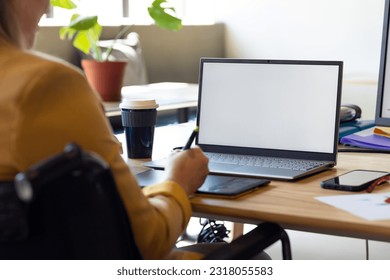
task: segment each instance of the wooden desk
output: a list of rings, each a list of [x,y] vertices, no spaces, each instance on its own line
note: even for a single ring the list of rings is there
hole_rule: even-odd
[[[193,208],[194,215],[210,217],[244,223],[256,223],[260,221],[272,221],[278,223],[285,228],[304,231],[384,241],[390,241],[390,220],[384,221],[368,221],[316,200],[315,197],[320,196],[350,194],[352,193],[321,189],[320,182],[336,175],[355,169],[389,170],[389,155],[369,154],[355,154],[351,153],[345,154],[340,153],[337,166],[331,170],[294,182],[272,181],[270,185],[253,193],[232,201],[217,199],[197,197],[191,200]],[[390,186],[386,185],[379,188],[376,192],[390,192]]]
[[[339,153],[337,166],[330,170],[293,182],[272,180],[270,185],[260,189],[255,192],[233,200],[197,196],[191,199],[194,216],[213,218],[235,222],[255,224],[264,221],[270,221],[275,222],[287,229],[291,229],[312,232],[382,241],[390,241],[390,220],[380,221],[368,221],[316,200],[315,197],[320,196],[351,194],[352,193],[332,190],[325,190],[320,187],[320,181],[327,179],[354,169],[390,170],[390,156],[385,154]],[[153,157],[157,159],[167,155],[174,146],[184,144],[195,124],[191,123],[173,126],[162,127],[156,129]],[[128,160],[129,166],[138,166],[137,173],[141,170],[143,161],[136,161]],[[390,185],[386,184],[378,188],[375,193],[390,191]]]

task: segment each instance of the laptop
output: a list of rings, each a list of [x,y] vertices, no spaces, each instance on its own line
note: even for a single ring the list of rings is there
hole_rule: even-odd
[[[202,58],[200,64],[197,124],[199,131],[195,144],[200,146],[209,158],[209,167],[211,174],[223,174],[289,180],[295,180],[331,168],[336,165],[342,82],[343,62],[337,61],[263,60],[253,59]],[[164,168],[162,161],[152,161],[144,165],[156,168]]]

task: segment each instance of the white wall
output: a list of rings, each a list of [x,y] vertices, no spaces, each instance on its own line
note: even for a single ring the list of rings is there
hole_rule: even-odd
[[[226,23],[226,53],[228,57],[272,58],[277,59],[311,59],[340,60],[344,61],[344,78],[347,82],[344,87],[343,101],[348,102],[359,100],[367,117],[373,116],[376,93],[376,82],[378,74],[381,43],[383,14],[384,0],[214,0],[217,20]],[[360,93],[354,93],[358,84],[364,85],[367,89]],[[353,84],[351,88],[350,84],[351,80]]]

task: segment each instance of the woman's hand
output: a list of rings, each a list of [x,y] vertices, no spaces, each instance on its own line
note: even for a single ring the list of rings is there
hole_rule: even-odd
[[[168,163],[165,169],[167,174],[167,180],[174,181],[181,185],[188,195],[193,194],[203,183],[205,179],[209,172],[208,167],[208,158],[204,154],[200,148],[196,147],[191,149],[174,153],[173,153],[168,160]]]

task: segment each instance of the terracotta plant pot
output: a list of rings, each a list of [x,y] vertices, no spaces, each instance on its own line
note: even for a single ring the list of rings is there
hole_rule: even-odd
[[[117,101],[121,101],[121,88],[122,88],[125,69],[127,62],[121,61],[111,61],[99,62],[94,60],[84,59],[81,62],[83,68],[86,76],[90,84],[101,96],[104,101],[109,101],[113,102]]]

